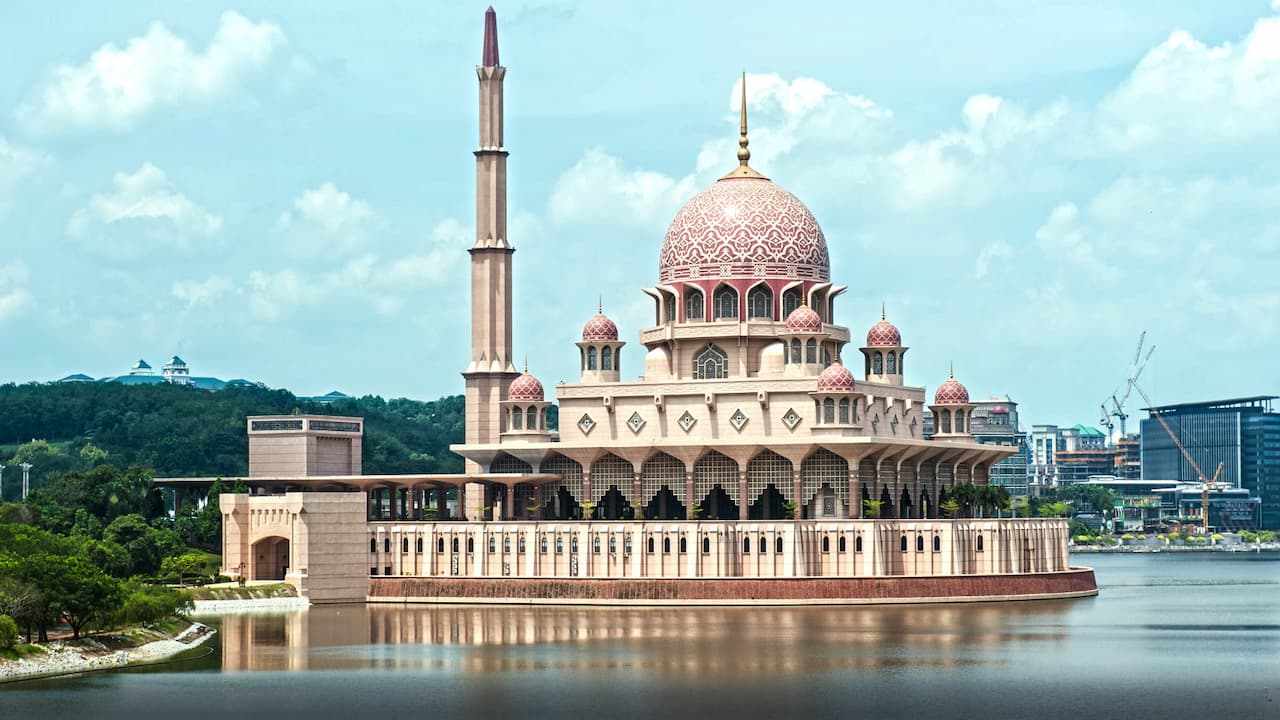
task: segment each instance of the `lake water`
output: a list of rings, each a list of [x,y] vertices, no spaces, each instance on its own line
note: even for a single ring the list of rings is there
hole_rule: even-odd
[[[1101,596],[1067,601],[888,607],[675,609],[329,606],[301,612],[205,619],[222,632],[184,662],[0,687],[0,717],[343,718],[517,717],[636,718],[826,717],[1068,718],[1280,718],[1280,554],[1164,554],[1074,556],[1074,562],[1096,567]]]

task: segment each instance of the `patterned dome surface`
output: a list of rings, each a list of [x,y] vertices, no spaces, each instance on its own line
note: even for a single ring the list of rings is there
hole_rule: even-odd
[[[602,313],[598,313],[586,323],[583,329],[582,336],[583,341],[617,341],[619,336],[616,324]]]
[[[900,331],[891,323],[883,319],[872,326],[867,335],[866,345],[869,347],[893,347],[902,346]]]
[[[800,305],[786,318],[785,327],[790,332],[816,334],[822,332],[822,322],[820,316],[813,310],[806,305]]]
[[[968,392],[964,385],[953,378],[950,378],[939,387],[936,392],[934,405],[966,405],[970,402]]]
[[[824,370],[819,376],[816,389],[820,392],[854,392],[854,378],[853,373],[839,362],[835,362]]]
[[[798,198],[767,179],[755,177],[721,179],[689,200],[677,214],[667,230],[660,255],[659,274],[661,282],[712,277],[775,278],[829,280],[829,258],[823,232],[810,211]]]
[[[544,400],[544,390],[542,384],[527,371],[512,381],[508,389],[508,400],[540,402]]]

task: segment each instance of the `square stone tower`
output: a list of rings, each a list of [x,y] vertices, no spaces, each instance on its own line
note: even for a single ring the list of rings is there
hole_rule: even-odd
[[[303,415],[282,416],[251,416],[247,419],[249,443],[249,478],[271,477],[292,478],[300,477],[360,475],[362,468],[362,452],[363,418]]]

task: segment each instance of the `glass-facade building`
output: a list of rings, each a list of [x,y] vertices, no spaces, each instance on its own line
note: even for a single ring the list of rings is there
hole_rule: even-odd
[[[1218,481],[1249,491],[1250,495],[1261,499],[1261,525],[1268,529],[1280,529],[1280,413],[1273,411],[1274,396],[1256,396],[1222,401],[1168,405],[1147,409],[1150,416],[1141,422],[1141,454],[1142,476],[1144,480],[1196,483],[1201,480],[1154,415],[1159,412],[1207,477],[1211,480],[1219,462],[1224,465]]]
[[[1025,435],[1019,428],[1017,403],[1007,397],[1003,400],[993,399],[975,402],[970,421],[970,431],[975,441],[984,444],[1004,445],[1018,448],[1018,452],[991,466],[989,476],[989,484],[1003,486],[1015,497],[1028,495],[1028,466],[1030,454]]]

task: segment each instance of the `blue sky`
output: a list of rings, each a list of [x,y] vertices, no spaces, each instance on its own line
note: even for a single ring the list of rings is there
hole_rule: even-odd
[[[1280,3],[1103,2],[940,3],[513,3],[497,6],[502,59],[506,67],[517,351],[547,386],[576,376],[578,333],[600,297],[625,336],[624,377],[643,367],[635,335],[653,316],[640,288],[654,283],[663,230],[682,202],[735,164],[737,73],[748,72],[754,166],[806,201],[822,225],[831,250],[833,279],[851,288],[837,305],[838,321],[862,335],[885,303],[912,350],[907,382],[934,389],[952,363],[974,397],[1011,394],[1029,422],[1096,423],[1098,405],[1125,377],[1141,329],[1158,345],[1145,385],[1160,403],[1280,391],[1280,218]],[[123,373],[139,356],[157,365],[177,351],[201,374],[255,379],[308,395],[332,390],[429,399],[459,391],[467,356],[467,254],[472,237],[477,64],[485,4],[429,2],[111,3],[12,2],[0,28],[0,291],[0,382]]]

